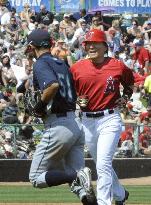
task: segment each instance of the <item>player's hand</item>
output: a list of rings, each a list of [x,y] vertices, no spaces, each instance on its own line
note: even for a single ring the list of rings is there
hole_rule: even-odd
[[[88,96],[86,95],[80,95],[82,96],[78,96],[77,100],[77,104],[82,108],[86,108],[88,104],[89,100]]]
[[[33,110],[35,114],[38,118],[43,118],[46,114],[46,106],[47,104],[42,101],[40,101],[34,106]]]

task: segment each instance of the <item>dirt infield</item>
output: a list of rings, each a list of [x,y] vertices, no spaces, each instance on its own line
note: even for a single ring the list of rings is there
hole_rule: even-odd
[[[126,185],[151,185],[151,176],[147,177],[135,178],[126,179],[122,179],[120,180],[121,184]]]
[[[122,185],[151,185],[151,176],[147,177],[135,178],[125,179],[121,179],[120,181]],[[32,185],[28,182],[0,182],[0,185],[19,185],[17,186],[24,185],[30,185],[30,186]],[[93,182],[94,184],[97,182]]]

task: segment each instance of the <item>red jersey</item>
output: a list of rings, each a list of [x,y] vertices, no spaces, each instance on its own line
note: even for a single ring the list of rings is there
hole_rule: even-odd
[[[150,61],[150,55],[148,50],[143,47],[140,49],[140,50],[134,53],[133,58],[134,60],[138,60],[138,61],[142,68],[144,68],[145,64],[146,61]]]
[[[143,147],[148,148],[149,144],[149,142],[147,136],[145,136],[142,132],[139,137],[139,143],[141,143]]]
[[[72,73],[75,86],[77,93],[78,96],[86,95],[87,96],[89,101],[87,107],[82,111],[99,111],[107,109],[111,109],[116,107],[115,101],[120,97],[120,83],[122,84],[125,90],[129,88],[130,86],[134,84],[134,79],[132,71],[128,68],[120,61],[116,59],[108,58],[104,60],[104,61],[101,65],[97,66],[92,63],[89,59],[83,59],[75,63],[71,68],[71,73]]]
[[[150,114],[147,112],[142,112],[139,117],[141,122],[145,120],[145,118],[151,118],[151,114]]]
[[[144,84],[145,79],[147,76],[148,75],[144,75],[144,76],[138,73],[134,73],[133,71],[134,80],[135,84],[141,85],[139,84]]]
[[[126,140],[131,140],[133,143],[133,137],[131,132],[129,131],[124,131],[122,132],[120,137],[121,141],[122,142]]]

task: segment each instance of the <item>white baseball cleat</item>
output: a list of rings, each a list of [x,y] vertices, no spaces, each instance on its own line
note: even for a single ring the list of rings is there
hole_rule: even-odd
[[[93,188],[91,181],[92,177],[91,176],[91,170],[87,167],[86,167],[82,169],[78,172],[77,173],[77,180],[79,183],[82,188],[83,186],[83,188],[85,191],[87,196],[87,200],[90,202],[94,202],[94,201],[96,202],[97,201],[96,198]]]

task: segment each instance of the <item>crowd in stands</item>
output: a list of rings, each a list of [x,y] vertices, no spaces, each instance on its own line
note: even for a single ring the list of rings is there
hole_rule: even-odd
[[[52,55],[65,61],[70,66],[80,59],[88,57],[85,52],[83,42],[86,33],[93,28],[99,29],[105,31],[108,43],[108,56],[119,59],[124,62],[127,66],[133,70],[135,81],[134,92],[130,100],[127,104],[125,109],[121,110],[121,116],[123,120],[123,131],[119,143],[119,147],[114,157],[131,157],[135,156],[134,147],[136,145],[135,132],[138,134],[138,149],[137,156],[151,156],[151,149],[150,145],[151,133],[151,77],[150,73],[151,67],[151,18],[149,15],[147,20],[140,24],[138,20],[131,15],[127,18],[123,16],[116,18],[109,24],[104,21],[104,17],[100,11],[98,11],[92,15],[88,15],[85,9],[80,10],[79,18],[75,18],[73,14],[68,13],[64,13],[59,21],[53,12],[48,11],[45,5],[41,5],[38,13],[32,10],[29,4],[25,3],[22,12],[18,13],[14,7],[9,8],[4,4],[0,4],[0,94],[0,111],[1,115],[0,142],[0,158],[9,158],[31,159],[34,151],[42,132],[41,119],[36,119],[29,115],[24,108],[23,101],[23,96],[26,90],[32,88],[32,66],[35,61],[34,57],[30,51],[30,47],[26,45],[27,37],[33,29],[47,29],[51,33],[52,41],[52,46],[51,51]],[[11,124],[16,124],[15,130]],[[86,147],[86,156],[89,155]],[[32,125],[37,123],[37,127]]]

